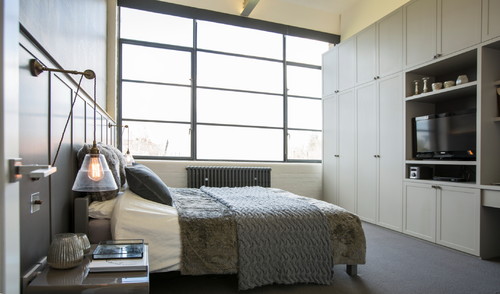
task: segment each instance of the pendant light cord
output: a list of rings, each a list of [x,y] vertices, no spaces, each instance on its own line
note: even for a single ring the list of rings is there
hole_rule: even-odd
[[[67,129],[69,122],[73,114],[73,108],[78,96],[78,94],[81,88],[81,83],[83,79],[84,75],[81,75],[80,79],[78,83],[77,89],[75,93],[75,96],[71,104],[71,106],[70,111],[65,124],[57,149],[54,159],[51,165],[54,166],[61,148],[62,143],[64,139],[65,133]],[[94,79],[94,92],[95,90],[95,77]]]
[[[93,128],[94,136],[93,144],[95,147],[96,143],[96,111],[97,107],[96,88],[96,78],[95,75],[93,79],[94,83],[93,88],[94,94],[93,92],[94,106],[94,130]]]

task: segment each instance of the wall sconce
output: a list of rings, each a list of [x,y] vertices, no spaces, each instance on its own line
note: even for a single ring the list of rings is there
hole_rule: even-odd
[[[127,165],[127,166],[131,166],[135,161],[129,149],[130,143],[130,138],[129,129],[130,129],[128,125],[126,125],[122,127],[125,129],[127,129],[127,150],[124,155]],[[123,138],[123,134],[124,130],[122,132],[122,136]]]
[[[94,91],[93,95],[94,105],[94,116],[93,120],[94,132],[93,145],[89,154],[86,154],[84,160],[75,180],[72,190],[79,192],[91,192],[110,191],[118,189],[113,176],[108,166],[104,156],[100,152],[96,143],[96,113],[97,109],[96,92],[96,74],[91,70],[86,70],[83,72],[68,70],[48,68],[44,66],[36,59],[32,59],[30,62],[30,71],[33,76],[37,76],[45,71],[66,73],[71,74],[81,75],[74,98],[72,102],[70,112],[60,140],[53,164],[54,165],[56,160],[69,122],[72,115],[73,108],[78,96],[78,93],[81,88],[81,84],[83,77],[89,79],[93,79],[94,85]]]
[[[130,144],[129,126],[128,125],[124,125],[123,127],[122,125],[122,134],[121,132],[122,141],[123,143],[123,135],[126,128],[127,130],[127,148],[126,152],[123,152],[124,157],[126,162],[126,165],[129,166],[133,165],[134,162],[135,164],[135,160],[130,152],[129,148]],[[108,123],[108,128],[117,127],[119,127],[117,125],[110,123]]]

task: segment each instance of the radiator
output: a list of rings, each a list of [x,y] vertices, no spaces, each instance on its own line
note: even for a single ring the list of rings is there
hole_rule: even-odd
[[[271,167],[250,167],[228,166],[187,166],[187,182],[189,188],[198,188],[202,186],[215,187],[235,187],[254,186],[271,187]]]

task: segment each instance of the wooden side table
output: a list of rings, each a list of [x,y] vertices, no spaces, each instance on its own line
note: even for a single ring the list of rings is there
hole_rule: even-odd
[[[54,294],[59,293],[70,294],[77,293],[81,294],[104,293],[110,294],[119,293],[149,294],[149,264],[147,271],[129,272],[88,273],[88,265],[92,254],[87,254],[81,265],[71,269],[64,270],[54,269],[47,265],[39,275],[28,284],[23,293],[49,293]],[[90,251],[92,252],[95,247],[95,244]]]

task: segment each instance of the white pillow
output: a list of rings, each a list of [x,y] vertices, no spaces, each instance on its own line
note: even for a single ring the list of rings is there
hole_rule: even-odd
[[[89,217],[99,219],[110,219],[117,199],[117,197],[114,198],[109,200],[103,201],[94,201],[90,203],[89,208]]]

